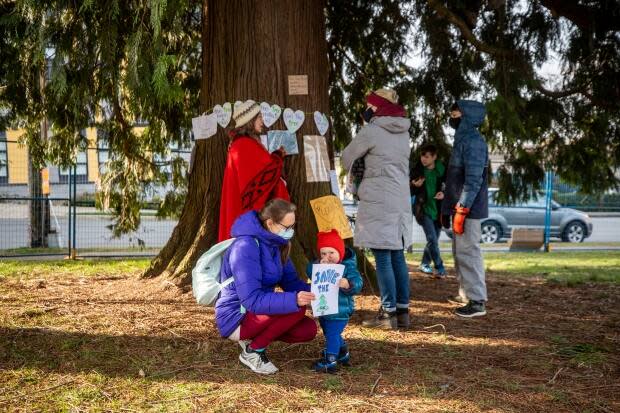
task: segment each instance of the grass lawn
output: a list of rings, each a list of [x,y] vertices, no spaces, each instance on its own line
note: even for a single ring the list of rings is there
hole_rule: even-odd
[[[375,312],[380,300],[367,293],[356,298],[357,310],[344,333],[352,351],[352,366],[332,375],[317,374],[307,369],[323,347],[322,335],[310,343],[295,345],[276,343],[268,348],[271,359],[282,371],[268,378],[255,375],[237,361],[239,346],[218,337],[211,308],[198,307],[190,294],[184,294],[164,279],[142,280],[138,274],[148,266],[148,259],[60,261],[0,261],[0,411],[22,412],[91,411],[123,411],[184,412],[188,411],[249,412],[372,412],[620,412],[620,252],[555,252],[548,254],[486,252],[485,257],[490,298],[487,317],[473,320],[457,320],[452,312],[456,306],[445,299],[457,291],[450,255],[445,256],[449,274],[447,280],[431,280],[416,272],[420,253],[409,256],[412,273],[412,329],[390,333],[361,327],[361,320]]]
[[[486,251],[484,255],[485,269],[494,275],[512,277],[536,277],[552,282],[573,285],[588,282],[608,282],[620,284],[620,251],[590,251],[586,252],[564,251],[555,251],[551,253],[536,252],[524,253]],[[419,264],[421,253],[407,254],[408,262]],[[453,263],[452,255],[443,253],[442,257],[446,265],[452,267]]]

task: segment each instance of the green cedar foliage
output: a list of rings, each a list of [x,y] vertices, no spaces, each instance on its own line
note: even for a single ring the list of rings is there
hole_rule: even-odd
[[[450,131],[447,127],[447,112],[456,98],[473,98],[485,101],[489,114],[482,130],[492,150],[506,154],[507,164],[495,173],[507,201],[528,197],[541,183],[545,167],[555,169],[560,176],[590,193],[598,193],[618,186],[614,173],[620,165],[620,35],[620,8],[617,1],[555,0],[489,0],[485,1],[395,0],[360,1],[328,0],[326,14],[330,67],[330,101],[335,150],[342,149],[350,140],[369,91],[384,86],[394,87],[413,118],[411,133],[414,149],[426,141],[437,143],[443,157],[449,156]],[[198,113],[201,69],[201,3],[197,0],[116,0],[50,1],[20,0],[0,3],[0,127],[17,126],[27,127],[26,141],[36,160],[70,164],[78,150],[87,144],[80,131],[87,126],[96,126],[108,140],[110,159],[98,203],[117,212],[116,233],[134,230],[139,224],[139,210],[151,195],[154,187],[170,180],[158,160],[167,155],[171,144],[188,147],[191,118]],[[161,201],[160,217],[179,211],[185,195],[187,165],[179,158],[171,163],[173,190]],[[551,58],[562,68],[562,78],[546,80],[540,67]],[[51,122],[53,135],[46,143],[41,141],[38,128],[44,116]],[[133,129],[136,119],[149,122],[145,132],[137,135]],[[40,75],[46,74],[45,87],[41,88]]]

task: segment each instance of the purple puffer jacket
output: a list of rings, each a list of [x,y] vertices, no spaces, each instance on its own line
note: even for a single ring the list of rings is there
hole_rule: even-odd
[[[240,216],[233,225],[231,233],[236,239],[224,254],[220,276],[220,283],[233,275],[235,281],[222,289],[215,306],[216,321],[218,329],[222,337],[228,337],[242,322],[244,315],[242,307],[253,314],[266,315],[288,314],[298,311],[297,298],[297,291],[310,291],[310,285],[300,279],[290,259],[283,266],[281,262],[280,248],[288,243],[283,238],[264,229],[256,211],[250,211]],[[274,292],[275,286],[280,286],[284,292]]]

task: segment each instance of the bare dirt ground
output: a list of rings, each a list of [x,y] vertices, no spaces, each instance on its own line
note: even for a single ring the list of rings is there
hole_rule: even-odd
[[[295,345],[275,344],[268,350],[272,360],[282,371],[268,378],[255,375],[237,361],[239,346],[218,336],[212,309],[197,306],[191,296],[160,280],[145,281],[138,278],[138,270],[133,274],[42,274],[0,277],[0,411],[247,411],[544,412],[620,412],[620,286],[613,284],[587,284],[570,287],[547,283],[541,279],[489,275],[489,316],[472,320],[458,319],[451,313],[456,306],[446,300],[457,288],[454,277],[439,282],[412,273],[412,330],[388,332],[362,328],[361,320],[372,315],[379,304],[377,296],[365,295],[357,298],[357,311],[344,333],[352,351],[352,366],[332,375],[313,373],[308,368],[320,352],[323,341],[320,334],[313,343]]]

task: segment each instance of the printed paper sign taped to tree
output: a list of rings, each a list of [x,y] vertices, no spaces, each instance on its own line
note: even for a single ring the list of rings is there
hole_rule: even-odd
[[[214,113],[207,115],[202,115],[198,117],[192,119],[192,128],[194,135],[195,140],[206,139],[216,134],[217,130],[217,115]]]
[[[347,217],[346,216],[341,201],[335,196],[330,195],[312,200],[310,202],[317,224],[319,231],[324,232],[330,231],[332,229],[336,229],[341,237],[342,239],[352,238],[353,234]]]
[[[339,198],[340,198],[340,190],[339,186],[338,179],[337,171],[333,170],[329,170],[330,176],[330,181],[331,185],[332,193]]]
[[[325,137],[316,135],[310,135],[303,138],[304,146],[304,153],[306,172],[307,182],[329,182],[330,180],[329,170],[330,164]]]
[[[338,264],[314,264],[312,268],[311,285],[311,292],[317,297],[311,302],[313,315],[317,317],[339,313],[338,303],[339,282],[343,275],[344,271],[344,265]]]

